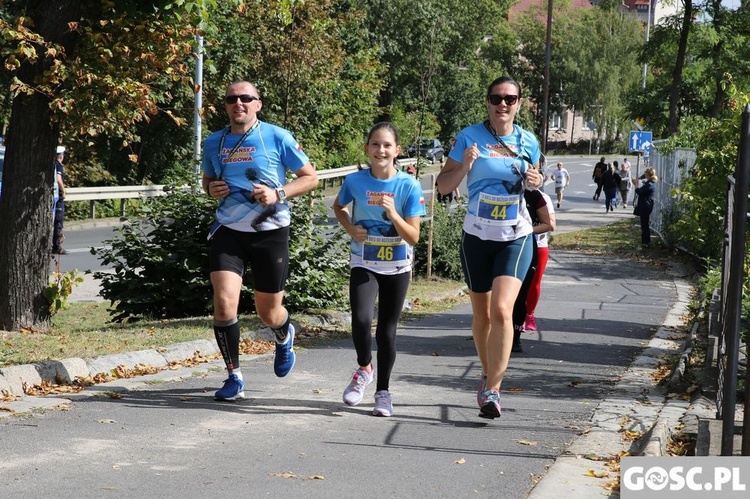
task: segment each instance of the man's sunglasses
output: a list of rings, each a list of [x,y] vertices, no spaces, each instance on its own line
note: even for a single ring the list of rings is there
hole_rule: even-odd
[[[510,106],[514,105],[518,101],[519,97],[518,95],[507,95],[503,96],[495,94],[488,95],[488,101],[493,105],[499,105],[503,100],[506,105]]]
[[[227,95],[224,99],[226,104],[233,104],[239,99],[243,103],[249,103],[260,99],[257,97],[246,94],[240,95]]]

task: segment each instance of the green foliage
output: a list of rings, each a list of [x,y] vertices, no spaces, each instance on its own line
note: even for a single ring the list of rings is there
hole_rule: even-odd
[[[349,274],[349,257],[348,238],[338,224],[332,227],[328,226],[326,208],[322,195],[314,191],[301,198],[296,199],[292,212],[292,220],[290,242],[290,269],[286,287],[285,304],[290,311],[306,311],[318,309],[333,309],[344,307],[348,302],[348,297],[345,293]]]
[[[432,258],[432,271],[434,275],[457,281],[463,280],[463,273],[460,260],[461,237],[463,223],[466,212],[465,205],[459,204],[454,210],[441,203],[435,203],[433,221]],[[419,241],[415,248],[415,273],[424,276],[427,272],[428,238],[428,226],[423,223]]]
[[[750,94],[738,94],[735,88],[729,85],[729,92],[734,98],[734,112],[727,113],[726,118],[719,120],[698,117],[683,121],[680,133],[669,142],[670,147],[685,146],[696,147],[698,156],[695,165],[672,195],[678,199],[674,210],[680,215],[666,228],[669,238],[699,257],[720,261],[722,257],[724,217],[726,206],[727,176],[733,174],[736,165],[738,150],[738,141],[741,118],[740,111],[745,103],[750,102]]]
[[[52,275],[48,286],[43,292],[44,297],[49,301],[49,310],[51,316],[62,310],[66,310],[69,306],[68,299],[72,292],[74,287],[83,283],[83,278],[77,270],[65,272],[56,271]]]
[[[181,189],[173,189],[166,196],[149,199],[143,206],[139,217],[130,218],[118,231],[118,235],[102,248],[91,251],[101,259],[103,265],[111,267],[114,272],[96,272],[95,277],[101,280],[101,295],[112,303],[113,321],[142,318],[173,318],[206,315],[212,312],[212,290],[209,280],[209,246],[206,238],[214,221],[216,202],[201,193],[197,195]],[[308,205],[310,198],[301,198],[294,202],[292,237],[290,248],[290,274],[288,282],[286,305],[292,312],[313,308],[341,305],[346,262],[343,258],[346,254],[339,237],[328,237],[332,231],[325,226],[316,226],[315,217],[321,218],[322,202],[316,205],[316,211]],[[251,272],[247,271],[240,300],[240,313],[254,312]]]
[[[117,229],[118,235],[102,248],[91,251],[101,259],[103,265],[112,267],[114,273],[98,272],[94,276],[101,280],[101,295],[112,303],[113,320],[118,321],[138,317],[167,318],[206,315],[211,311],[212,292],[208,277],[208,245],[205,239],[214,220],[215,201],[202,194],[196,195],[176,188],[165,196],[151,199],[143,205],[141,217],[128,219],[124,225]]]

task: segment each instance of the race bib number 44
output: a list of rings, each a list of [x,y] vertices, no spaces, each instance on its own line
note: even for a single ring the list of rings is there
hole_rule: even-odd
[[[477,216],[478,222],[486,225],[503,226],[512,226],[517,224],[519,213],[519,196],[515,195],[505,196],[498,196],[480,193],[478,201]]]
[[[401,267],[408,264],[407,250],[407,246],[401,237],[384,237],[368,236],[363,245],[363,262],[366,264],[381,267]]]

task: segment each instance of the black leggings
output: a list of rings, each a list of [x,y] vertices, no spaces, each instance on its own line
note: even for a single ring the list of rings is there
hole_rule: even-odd
[[[391,372],[395,362],[396,352],[395,342],[398,323],[403,307],[411,277],[410,272],[393,275],[382,275],[360,267],[353,267],[350,273],[350,300],[352,311],[352,336],[357,355],[358,366],[368,366],[372,360],[372,336],[371,332],[376,294],[378,298],[378,318],[376,330],[377,354],[377,391],[388,390]]]

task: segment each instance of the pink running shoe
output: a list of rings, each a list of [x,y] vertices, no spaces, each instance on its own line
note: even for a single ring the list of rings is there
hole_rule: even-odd
[[[524,329],[530,331],[537,331],[537,325],[535,320],[535,316],[533,314],[529,314],[526,318],[524,325]]]
[[[487,374],[484,372],[482,372],[478,388],[477,395],[477,403],[480,408],[482,405],[482,400],[484,396],[484,391],[486,390],[487,380]]]

